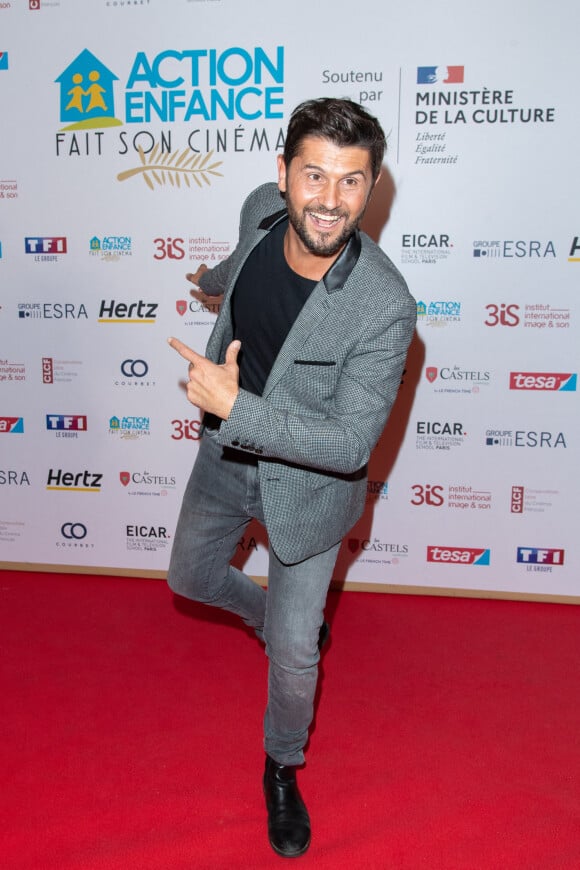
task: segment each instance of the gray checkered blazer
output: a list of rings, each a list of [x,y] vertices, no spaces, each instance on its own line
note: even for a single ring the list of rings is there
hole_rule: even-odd
[[[407,352],[416,321],[416,304],[402,277],[384,252],[364,233],[357,233],[310,295],[280,351],[261,397],[241,389],[228,420],[222,423],[217,437],[220,443],[257,456],[264,513],[270,543],[282,562],[293,563],[329,548],[343,538],[363,513],[366,495],[366,465],[384,427],[398,389]],[[224,294],[224,299],[206,350],[207,358],[222,363],[232,337],[231,298],[237,277],[251,250],[287,214],[276,183],[268,183],[255,190],[246,200],[241,211],[239,243],[229,258],[204,274],[199,284],[208,295]]]

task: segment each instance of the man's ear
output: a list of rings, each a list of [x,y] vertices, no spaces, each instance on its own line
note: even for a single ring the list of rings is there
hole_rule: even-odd
[[[277,157],[278,179],[278,186],[281,193],[286,193],[286,166],[285,161],[283,155],[279,154]]]

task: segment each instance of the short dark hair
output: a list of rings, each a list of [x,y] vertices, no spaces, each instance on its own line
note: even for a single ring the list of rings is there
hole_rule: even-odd
[[[358,104],[348,99],[328,98],[320,98],[306,101],[298,105],[292,112],[288,126],[284,149],[284,159],[287,167],[300,150],[302,140],[309,135],[327,139],[340,147],[354,146],[366,149],[370,152],[373,181],[378,177],[386,147],[386,137],[378,121]]]

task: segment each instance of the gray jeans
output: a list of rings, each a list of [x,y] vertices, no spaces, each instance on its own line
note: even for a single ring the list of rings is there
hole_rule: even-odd
[[[253,518],[264,524],[257,464],[242,453],[222,448],[217,442],[214,431],[206,429],[185,493],[175,534],[168,575],[169,586],[175,593],[237,614],[264,639],[269,660],[268,699],[264,722],[264,746],[267,753],[280,764],[297,765],[305,761],[303,752],[312,718],[319,662],[318,640],[326,599],[340,544],[298,563],[289,565],[281,563],[270,545],[267,592],[230,564],[245,528]]]

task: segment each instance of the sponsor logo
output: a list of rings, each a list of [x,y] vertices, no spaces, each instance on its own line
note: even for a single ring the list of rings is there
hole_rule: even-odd
[[[564,559],[565,551],[562,549],[554,549],[527,547],[517,547],[517,562],[526,564],[537,565],[543,564],[552,566],[564,564]]]
[[[173,428],[173,432],[171,436],[172,440],[189,440],[196,441],[200,440],[201,436],[200,432],[201,420],[175,419],[170,422]]]
[[[66,522],[61,527],[61,533],[63,537],[69,540],[81,540],[87,536],[87,528],[83,523],[77,522]]]
[[[41,7],[41,0],[29,0],[29,10],[32,11],[39,11]]]
[[[18,185],[16,180],[6,179],[0,179],[0,201],[3,200],[18,199]]]
[[[420,323],[433,327],[443,327],[450,323],[459,323],[461,320],[461,303],[457,301],[444,301],[440,300],[436,301],[427,302],[420,300],[417,304],[417,316]]]
[[[451,84],[463,83],[464,79],[464,66],[425,66],[417,68],[417,84],[434,84],[438,83]]]
[[[422,420],[417,422],[416,427],[416,449],[449,450],[462,445],[467,434],[461,422],[439,421],[426,421]]]
[[[437,393],[464,394],[474,394],[479,393],[481,386],[488,386],[491,381],[491,373],[487,371],[472,370],[457,365],[440,367],[428,366],[425,370],[425,378],[431,385],[439,382],[433,391]]]
[[[188,244],[188,251],[189,259],[214,265],[218,262],[227,258],[231,252],[231,246],[229,242],[216,241],[209,237],[198,236],[200,237],[189,237]]]
[[[120,417],[114,416],[109,419],[109,434],[119,434],[122,439],[135,439],[139,437],[150,435],[150,418],[143,416],[126,416]]]
[[[544,513],[554,507],[554,503],[555,497],[559,496],[559,491],[551,489],[537,489],[514,484],[511,489],[510,512],[515,514],[532,513]]]
[[[0,51],[0,71],[9,70],[9,56],[7,51]]]
[[[580,262],[580,244],[579,237],[575,236],[572,240],[570,249],[568,257],[568,262]]]
[[[473,241],[473,256],[477,258],[497,259],[502,258],[537,258],[556,257],[556,250],[553,241],[543,242],[534,239],[529,241],[519,240],[508,240],[502,241],[495,240],[491,241]]]
[[[180,260],[185,257],[185,251],[184,247],[185,243],[184,239],[179,237],[174,238],[170,237],[164,238],[159,237],[154,239],[155,251],[153,258],[157,260],[171,259]]]
[[[30,481],[26,471],[19,471],[11,469],[0,469],[0,486],[30,486]]]
[[[122,125],[121,121],[115,118],[113,83],[119,79],[94,55],[85,48],[56,80],[60,87],[60,121],[66,125],[62,130],[84,130]]]
[[[71,414],[67,415],[57,414],[46,414],[46,428],[50,431],[63,431],[78,432],[87,430],[87,417],[84,415]]]
[[[395,543],[385,541],[376,537],[372,539],[349,538],[347,544],[350,553],[357,554],[357,562],[366,563],[385,564],[398,565],[401,558],[406,558],[409,554],[409,548],[407,544]]]
[[[438,508],[446,506],[450,509],[459,510],[471,509],[476,510],[491,510],[492,495],[490,491],[477,490],[468,485],[450,485],[446,488],[439,484],[416,484],[411,487],[413,495],[410,502],[414,507],[425,506]]]
[[[57,262],[60,256],[67,254],[67,237],[25,237],[25,253],[29,255],[33,255],[35,262]]]
[[[86,492],[100,492],[102,483],[102,473],[96,473],[86,470],[74,472],[67,472],[60,469],[55,470],[51,468],[48,473],[47,480],[46,489],[53,491]]]
[[[141,300],[129,303],[117,302],[114,299],[109,302],[105,300],[101,300],[98,319],[98,323],[127,323],[152,324],[156,322],[158,303],[145,302]]]
[[[16,417],[0,416],[0,434],[4,433],[7,434],[22,434],[24,431],[24,419],[21,417]]]
[[[98,257],[106,262],[115,262],[124,257],[128,257],[132,256],[132,238],[129,236],[102,236],[104,237],[93,236],[90,240],[89,244],[90,254],[93,257]]]
[[[121,362],[120,367],[121,377],[114,381],[114,386],[129,387],[151,387],[157,385],[155,380],[147,377],[149,370],[149,364],[144,359],[139,359],[127,358]]]
[[[143,551],[147,552],[164,550],[170,546],[171,537],[164,526],[151,526],[143,524],[126,525],[127,549],[131,551]]]
[[[126,470],[119,472],[119,479],[120,483],[126,490],[129,495],[136,496],[167,496],[169,490],[175,490],[176,486],[176,478],[168,474],[155,474],[148,471],[136,471],[132,472]]]
[[[79,360],[61,360],[53,358],[45,358],[42,358],[42,382],[47,385],[55,383],[73,383],[78,376],[80,372],[83,362]]]
[[[26,380],[26,376],[25,365],[22,363],[9,361],[8,359],[0,359],[0,383],[22,382]]]
[[[434,546],[427,546],[427,562],[451,564],[481,565],[488,566],[490,563],[490,550],[483,548],[449,547]]]
[[[550,449],[562,448],[566,449],[567,445],[564,434],[562,432],[514,430],[497,430],[487,429],[485,435],[485,446],[504,447],[549,448]]]
[[[378,480],[367,480],[367,497],[371,499],[375,499],[388,500],[389,497],[388,492],[389,486],[388,481]]]
[[[509,386],[510,390],[543,391],[576,391],[577,379],[577,373],[551,373],[529,372],[510,372]]]
[[[548,303],[526,304],[523,309],[516,303],[491,303],[485,306],[486,316],[484,323],[488,327],[504,326],[514,328],[522,324],[526,328],[549,331],[560,328],[569,329],[571,316],[570,309],[556,308]]]
[[[452,251],[453,245],[448,234],[442,233],[411,233],[402,235],[401,262],[408,265],[415,264],[427,265],[434,264],[447,259]]]
[[[194,315],[185,319],[183,326],[212,326],[215,322],[215,315],[219,314],[221,302],[202,302],[196,299],[188,300],[176,300],[176,312],[182,317],[187,314]]]
[[[18,303],[17,307],[19,319],[28,319],[32,320],[41,319],[88,319],[88,315],[85,304],[36,302],[34,303]]]

